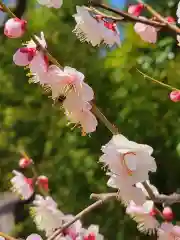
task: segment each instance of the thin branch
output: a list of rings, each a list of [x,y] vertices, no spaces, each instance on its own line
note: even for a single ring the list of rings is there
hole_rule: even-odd
[[[164,83],[149,76],[138,69],[136,70],[141,74],[142,74],[145,79],[148,79],[152,81],[165,87],[169,89],[174,90],[180,91],[180,90],[170,85]]]
[[[175,204],[176,203],[180,203],[180,194],[174,193],[170,195],[168,195],[160,194],[155,197],[154,202],[157,203],[161,203],[161,204],[163,203],[169,205]]]
[[[175,32],[178,34],[180,34],[180,28],[178,27],[174,24],[169,23],[163,16],[156,11],[149,5],[143,1],[141,0],[137,0],[138,2],[143,4],[148,11],[157,19],[162,23],[166,25],[166,27]]]
[[[66,223],[59,229],[54,232],[47,240],[52,240],[62,233],[64,230],[70,226],[75,222],[83,217],[87,214],[95,209],[101,205],[105,202],[113,198],[111,197],[113,196],[108,196],[104,197],[104,198],[97,201],[86,208],[79,213],[70,221]]]
[[[140,22],[151,26],[158,27],[166,27],[167,24],[165,23],[160,22],[147,19],[142,19],[138,17],[136,17],[132,15],[120,10],[121,9],[118,9],[111,7],[106,4],[102,3],[98,3],[92,0],[91,2],[90,0],[90,5],[94,7],[98,7],[108,11],[116,14],[124,18],[124,20],[131,22]],[[121,19],[120,21],[122,21]]]
[[[93,112],[95,116],[96,115],[99,120],[104,123],[105,126],[110,130],[113,135],[117,135],[119,133],[117,128],[107,119],[97,106],[93,103],[91,103],[92,107],[91,112],[92,110],[92,114]]]
[[[92,193],[90,196],[91,199],[102,200],[107,197],[116,198],[118,198],[118,193],[116,192],[112,192],[114,193],[102,193],[98,194],[96,193]]]
[[[108,15],[100,11],[95,8],[91,7],[85,7],[88,11],[102,16],[102,17],[110,19],[117,22],[120,21],[126,20],[123,18],[125,17],[115,17],[111,15]]]

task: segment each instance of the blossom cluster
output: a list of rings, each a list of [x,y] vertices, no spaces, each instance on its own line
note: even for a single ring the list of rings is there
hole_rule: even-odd
[[[66,223],[70,221],[74,218],[73,215],[65,214],[60,210],[58,208],[57,203],[53,199],[48,193],[49,186],[48,185],[48,178],[45,176],[33,176],[33,178],[28,178],[22,173],[18,171],[14,170],[13,173],[14,175],[11,180],[12,188],[13,192],[17,193],[21,199],[29,200],[34,194],[34,199],[30,208],[30,212],[37,227],[41,231],[45,231],[46,237],[50,237],[54,231],[62,227]],[[103,240],[103,236],[99,232],[99,227],[95,225],[90,225],[87,229],[83,228],[82,224],[79,219],[76,222],[70,225],[70,227],[64,229],[61,234],[55,239],[62,240]],[[26,157],[19,160],[19,164],[20,168],[25,169],[33,167],[33,163],[32,159]],[[41,240],[40,236],[36,234],[31,234],[26,240],[36,239]],[[45,194],[41,195],[36,193],[35,188],[36,184],[40,191]]]

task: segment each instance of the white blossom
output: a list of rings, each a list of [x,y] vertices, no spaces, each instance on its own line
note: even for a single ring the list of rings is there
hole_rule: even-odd
[[[77,12],[73,17],[75,18],[76,23],[77,23],[75,28],[73,31],[80,40],[80,41],[84,42],[86,41],[94,46],[97,46],[103,43],[107,45],[112,46],[115,44],[120,45],[120,35],[116,25],[116,23],[107,21],[102,18],[98,18],[95,16],[91,16],[91,15],[87,9],[83,6],[76,6]]]
[[[150,146],[146,145],[140,144],[130,141],[122,135],[120,134],[114,136],[106,145],[102,147],[102,151],[104,154],[100,157],[100,162],[104,163],[105,167],[106,165],[111,173],[118,176],[119,182],[124,182],[128,185],[132,186],[137,183],[145,181],[149,179],[148,172],[155,172],[157,167],[153,157],[151,155],[153,150]]]
[[[126,210],[126,213],[130,215],[138,224],[137,228],[140,231],[150,235],[155,233],[159,225],[158,221],[151,215],[152,209],[153,211],[154,203],[151,201],[147,201],[141,206],[136,205],[133,201],[131,201]]]
[[[63,224],[63,220],[64,214],[59,210],[58,210],[56,202],[49,196],[45,197],[43,197],[40,195],[36,195],[36,197],[34,201],[33,202],[34,205],[31,210],[34,221],[36,224],[39,230],[44,231],[45,231],[46,235],[46,236],[50,236],[53,232],[54,230],[58,228]]]
[[[44,5],[49,8],[53,7],[54,8],[60,8],[62,6],[63,2],[63,0],[37,0],[39,4]]]
[[[12,185],[12,191],[13,191],[17,193],[24,199],[29,199],[32,195],[34,191],[33,190],[32,183],[32,179],[29,179],[25,177],[22,173],[14,170],[13,173],[15,175],[10,181]]]
[[[164,224],[163,222],[158,230],[158,240],[180,240],[180,226],[174,225],[172,223],[164,222]]]

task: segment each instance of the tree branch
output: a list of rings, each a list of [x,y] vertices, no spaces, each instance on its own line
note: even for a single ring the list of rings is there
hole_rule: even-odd
[[[148,11],[157,19],[162,23],[166,25],[166,27],[175,32],[178,34],[180,34],[180,28],[178,27],[174,24],[169,23],[163,16],[156,11],[149,5],[145,3],[145,2],[141,0],[137,0],[138,2],[143,4]]]
[[[54,239],[59,235],[67,228],[77,221],[78,220],[85,216],[87,214],[101,205],[105,202],[113,198],[114,198],[114,196],[108,195],[106,196],[102,199],[99,200],[87,207],[79,213],[70,221],[66,223],[60,228],[53,233],[47,240],[52,240]]]
[[[138,17],[136,17],[132,15],[118,9],[111,7],[106,4],[102,3],[98,3],[92,0],[91,2],[90,0],[90,5],[94,7],[98,7],[108,11],[116,14],[124,18],[123,22],[124,21],[133,22],[139,22],[156,27],[167,27],[167,24],[165,23],[160,22],[147,19],[142,19]],[[116,20],[118,21],[122,21],[122,19],[118,19],[120,20]],[[110,15],[109,18],[111,18]]]

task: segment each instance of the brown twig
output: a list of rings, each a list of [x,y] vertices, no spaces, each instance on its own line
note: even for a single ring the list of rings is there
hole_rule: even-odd
[[[106,4],[102,3],[98,3],[94,1],[90,1],[91,6],[101,8],[108,11],[116,14],[124,18],[124,21],[134,22],[136,22],[134,23],[139,22],[156,27],[166,27],[167,24],[165,23],[160,22],[147,19],[144,19],[137,17],[134,16],[118,9],[111,7]],[[118,20],[121,21],[122,21],[122,19]]]
[[[148,11],[157,19],[162,23],[166,25],[166,27],[175,32],[178,34],[180,34],[180,28],[178,27],[174,24],[169,23],[163,16],[156,11],[149,5],[143,1],[141,0],[137,0],[138,2],[143,4]]]
[[[98,207],[103,203],[113,198],[114,196],[113,197],[108,195],[109,196],[104,197],[104,198],[97,201],[92,204],[91,205],[87,207],[79,213],[70,221],[66,223],[60,228],[53,233],[47,240],[52,240],[54,239],[59,235],[67,228],[73,224],[75,222],[80,219],[84,216]]]

